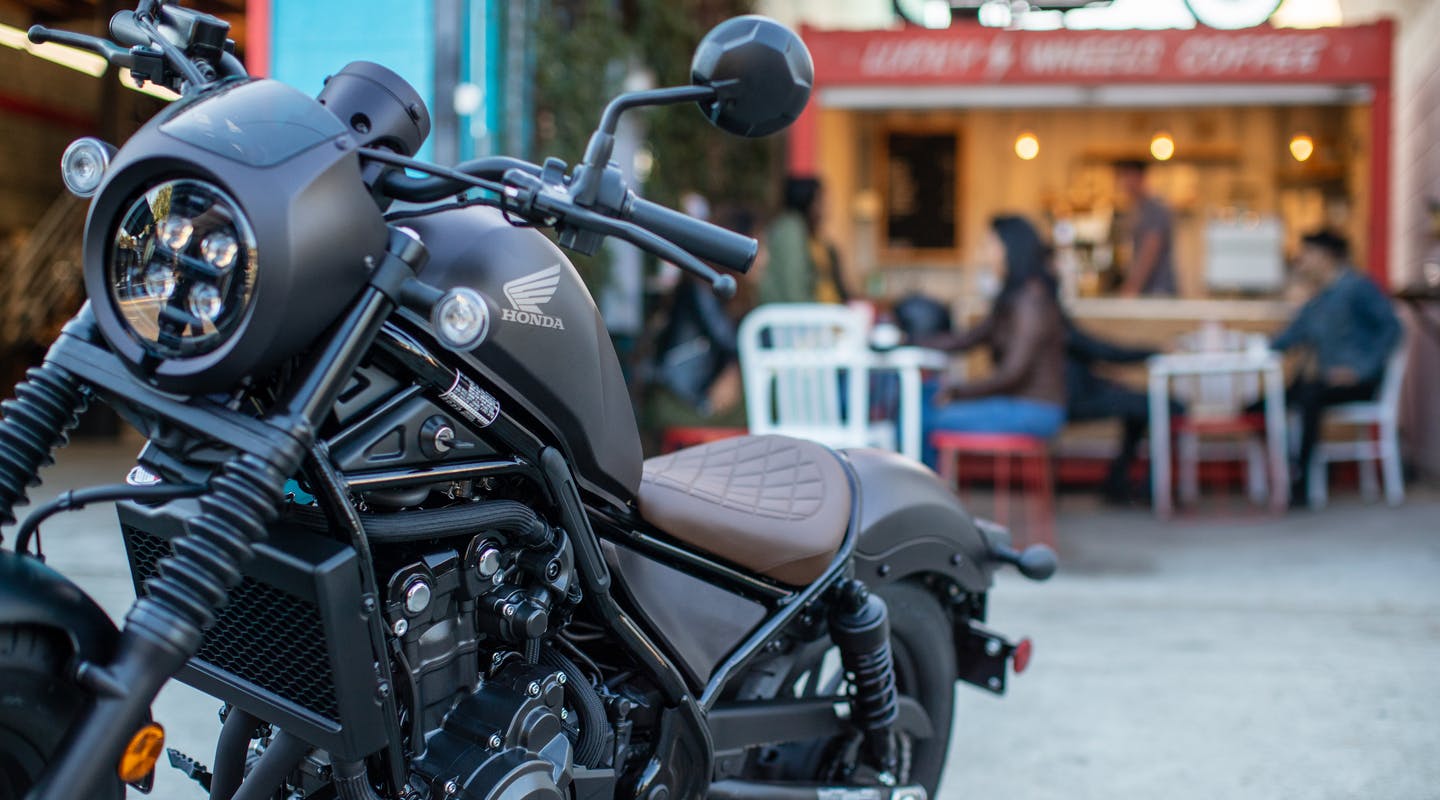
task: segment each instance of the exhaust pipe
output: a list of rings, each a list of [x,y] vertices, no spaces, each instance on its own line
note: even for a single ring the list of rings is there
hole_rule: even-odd
[[[706,800],[928,800],[928,792],[922,786],[868,787],[809,786],[790,783],[779,783],[733,780],[726,780],[711,784]]]

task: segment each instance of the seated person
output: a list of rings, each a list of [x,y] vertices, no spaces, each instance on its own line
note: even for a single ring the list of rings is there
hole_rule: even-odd
[[[1096,374],[1093,366],[1102,363],[1134,363],[1143,361],[1155,354],[1154,350],[1121,346],[1085,333],[1066,315],[1066,348],[1065,381],[1068,400],[1067,419],[1074,422],[1117,418],[1123,423],[1120,446],[1110,465],[1101,493],[1106,501],[1119,504],[1144,496],[1144,489],[1137,490],[1130,482],[1131,469],[1149,425],[1149,403],[1147,394]]]
[[[940,386],[926,409],[926,462],[935,467],[935,452],[929,445],[929,434],[938,431],[954,431],[1023,434],[1049,439],[1058,433],[1065,420],[1065,327],[1057,296],[1057,283],[1047,265],[1047,252],[1034,227],[1018,216],[1000,216],[993,219],[984,254],[991,269],[1003,264],[1004,278],[990,314],[973,329],[957,333],[940,333],[923,340],[925,345],[954,352],[964,351],[982,344],[990,347],[995,368],[991,375],[983,379]]]
[[[1302,306],[1289,326],[1274,339],[1272,347],[1281,352],[1304,347],[1309,355],[1287,392],[1287,403],[1299,411],[1301,422],[1298,468],[1291,495],[1292,503],[1302,502],[1307,495],[1307,467],[1320,435],[1324,409],[1330,405],[1374,399],[1389,357],[1401,338],[1401,326],[1387,297],[1373,281],[1356,271],[1349,262],[1347,240],[1332,232],[1322,231],[1305,236],[1296,265],[1297,274],[1313,286],[1316,294]]]

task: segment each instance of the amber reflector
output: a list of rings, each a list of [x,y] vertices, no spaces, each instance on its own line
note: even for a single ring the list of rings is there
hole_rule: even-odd
[[[141,781],[152,772],[159,757],[163,750],[164,740],[164,730],[159,724],[151,722],[139,729],[130,740],[121,756],[118,768],[118,775],[124,783],[135,783]]]

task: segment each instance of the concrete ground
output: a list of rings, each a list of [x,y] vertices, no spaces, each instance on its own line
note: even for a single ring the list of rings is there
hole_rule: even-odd
[[[1401,509],[1374,507],[1340,496],[1329,511],[1274,517],[1198,517],[1161,524],[1146,512],[1098,510],[1083,496],[1063,499],[1059,529],[1063,572],[1047,584],[1033,584],[1006,573],[991,596],[991,622],[998,630],[1035,639],[1035,662],[1002,699],[961,686],[952,756],[941,795],[948,798],[1152,798],[1210,800],[1217,798],[1415,800],[1440,798],[1440,498],[1416,491]],[[79,581],[118,620],[133,598],[121,543],[108,506],[60,516],[43,528],[50,563]],[[173,683],[156,703],[156,715],[169,731],[169,743],[208,763],[218,727],[216,701]],[[31,496],[38,502],[61,490],[123,479],[134,445],[72,445]],[[161,768],[152,799],[196,800],[204,794],[172,770]]]

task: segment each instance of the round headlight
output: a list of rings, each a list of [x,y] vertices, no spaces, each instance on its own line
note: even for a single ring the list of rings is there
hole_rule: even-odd
[[[121,218],[106,265],[106,280],[121,316],[132,334],[151,355],[167,358],[190,357],[208,354],[222,345],[243,319],[254,295],[256,271],[256,239],[239,205],[218,187],[200,180],[178,179],[155,185],[135,200]]]

